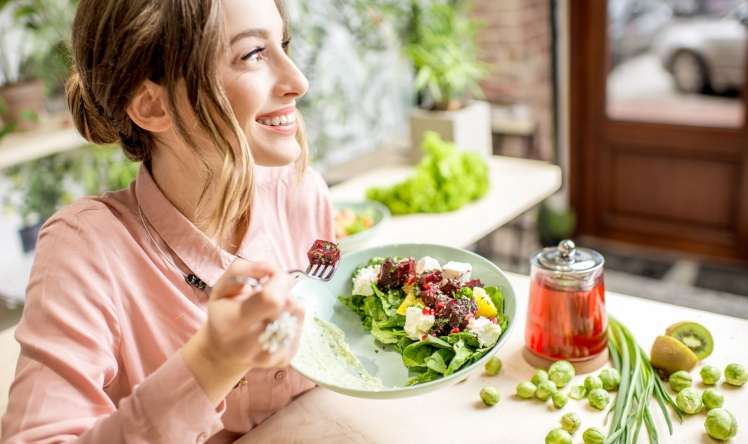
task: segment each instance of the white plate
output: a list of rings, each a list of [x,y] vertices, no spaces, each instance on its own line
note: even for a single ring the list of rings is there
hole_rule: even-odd
[[[341,259],[336,274],[330,282],[323,282],[306,279],[298,283],[293,290],[294,296],[304,305],[307,312],[302,341],[303,346],[291,364],[299,372],[319,385],[340,393],[363,398],[393,398],[414,396],[445,387],[461,380],[474,369],[482,366],[507,340],[515,324],[516,300],[512,287],[503,272],[491,262],[469,251],[445,246],[428,244],[398,244],[371,248],[344,255]],[[473,265],[472,277],[481,279],[486,286],[495,286],[501,289],[504,297],[504,313],[508,320],[508,326],[497,343],[483,358],[453,374],[433,381],[407,387],[408,370],[398,352],[376,343],[373,336],[363,328],[359,316],[339,302],[338,297],[351,295],[352,285],[351,276],[357,267],[365,264],[373,257],[411,256],[417,259],[427,255],[436,258],[443,264],[449,261],[467,262]],[[381,380],[385,388],[354,387],[344,381],[330,380],[329,372],[321,368],[320,362],[325,362],[324,366],[347,366],[343,360],[332,358],[333,354],[323,355],[317,354],[326,347],[314,320],[314,316],[332,323],[343,331],[350,349],[371,375]]]

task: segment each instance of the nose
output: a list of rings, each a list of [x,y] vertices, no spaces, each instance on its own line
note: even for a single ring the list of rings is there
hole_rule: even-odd
[[[309,88],[309,84],[307,79],[287,54],[283,53],[280,63],[277,66],[277,80],[274,89],[274,94],[279,97],[289,97],[298,98],[303,96]]]

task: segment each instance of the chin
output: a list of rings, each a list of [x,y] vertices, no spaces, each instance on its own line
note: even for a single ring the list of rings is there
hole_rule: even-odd
[[[250,145],[251,147],[254,160],[257,165],[269,167],[277,167],[289,165],[297,160],[301,154],[301,149],[295,139],[293,142],[288,144],[277,144],[273,147],[257,146]]]

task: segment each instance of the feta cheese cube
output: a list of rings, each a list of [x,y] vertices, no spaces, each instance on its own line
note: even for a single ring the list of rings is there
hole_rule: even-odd
[[[413,340],[419,340],[422,336],[426,335],[435,323],[435,316],[432,314],[429,315],[423,314],[423,308],[412,306],[406,310],[406,320],[404,329],[408,337]]]
[[[497,342],[501,334],[501,327],[497,324],[492,323],[488,318],[483,317],[479,317],[470,320],[468,324],[467,329],[478,337],[479,343],[481,347],[492,346]]]
[[[381,268],[381,265],[371,265],[360,270],[353,278],[353,289],[352,294],[357,295],[370,296],[374,294],[371,286],[377,282]]]
[[[426,256],[417,261],[416,266],[416,273],[421,274],[430,271],[437,270],[441,270],[441,266],[438,260],[429,256]]]
[[[443,275],[446,279],[458,279],[464,282],[470,280],[471,276],[472,268],[472,264],[466,263],[456,262],[450,261],[442,267]]]

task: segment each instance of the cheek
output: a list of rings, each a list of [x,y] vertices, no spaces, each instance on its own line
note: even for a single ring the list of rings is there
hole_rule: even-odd
[[[240,76],[232,82],[225,85],[227,95],[240,126],[245,127],[254,120],[255,116],[261,112],[266,95],[262,94],[262,90],[260,82],[254,80],[250,81],[246,76]]]

